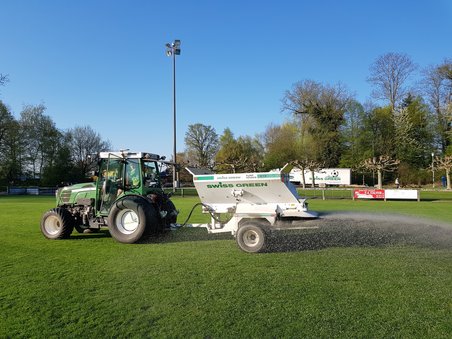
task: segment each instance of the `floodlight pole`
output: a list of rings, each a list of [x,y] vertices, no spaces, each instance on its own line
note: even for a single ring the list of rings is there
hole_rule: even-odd
[[[170,43],[165,44],[167,48],[166,52],[167,56],[172,56],[173,62],[173,163],[174,161],[173,168],[173,192],[175,192],[176,188],[179,187],[179,184],[177,176],[176,141],[176,55],[180,55],[180,40],[174,40],[174,42],[170,44]]]

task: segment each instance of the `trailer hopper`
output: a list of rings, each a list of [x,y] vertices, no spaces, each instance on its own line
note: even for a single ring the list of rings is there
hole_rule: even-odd
[[[210,233],[231,232],[235,237],[240,248],[247,252],[259,252],[265,250],[270,230],[312,228],[304,226],[302,220],[316,218],[318,214],[308,210],[307,201],[299,196],[295,186],[289,180],[289,173],[293,166],[287,165],[280,171],[275,172],[253,173],[215,174],[198,174],[193,168],[186,168],[193,176],[193,181],[203,206],[203,212],[211,214],[211,222],[207,224],[193,224],[192,227],[206,227]]]

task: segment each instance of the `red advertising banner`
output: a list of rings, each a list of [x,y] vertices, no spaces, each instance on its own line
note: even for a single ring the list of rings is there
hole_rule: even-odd
[[[354,191],[354,198],[357,199],[385,199],[385,190],[381,189],[359,189]]]

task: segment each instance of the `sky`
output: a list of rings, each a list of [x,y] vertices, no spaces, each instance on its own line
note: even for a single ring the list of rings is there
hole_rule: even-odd
[[[446,58],[452,58],[452,0],[318,0],[278,1],[214,0],[159,1],[155,0],[0,0],[0,73],[9,77],[10,82],[0,89],[0,99],[9,106],[15,117],[19,118],[23,106],[43,104],[47,107],[45,114],[50,116],[60,130],[89,125],[113,146],[113,150],[126,149],[152,152],[171,158],[173,150],[173,60],[166,56],[165,44],[181,39],[181,55],[176,56],[177,151],[184,151],[184,137],[189,125],[199,123],[212,126],[220,136],[229,127],[236,136],[262,134],[270,124],[280,124],[290,118],[289,113],[281,111],[281,100],[296,82],[308,79],[331,85],[342,83],[362,103],[370,98],[371,88],[367,80],[370,66],[377,57],[389,52],[407,53],[420,68],[441,63]]]

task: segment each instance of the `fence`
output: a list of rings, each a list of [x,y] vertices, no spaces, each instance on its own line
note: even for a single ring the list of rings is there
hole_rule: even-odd
[[[354,193],[354,188],[307,188],[305,189],[298,189],[299,196],[305,197],[311,199],[320,199],[324,200],[335,199],[353,199]]]
[[[41,187],[6,187],[6,194],[9,195],[55,195],[56,189],[57,188]]]
[[[354,196],[355,188],[308,188],[304,189],[298,188],[298,192],[300,196],[310,199],[320,199],[324,200],[341,199],[354,200]],[[452,200],[452,191],[438,190],[418,190],[419,192],[418,196],[420,200]],[[186,197],[187,196],[197,196],[197,190],[193,187],[188,187],[184,188],[177,188],[174,192],[172,188],[165,189],[165,193],[173,192],[172,194],[174,196]]]
[[[164,189],[165,193],[172,193],[173,196],[179,196],[183,197],[188,196],[198,196],[198,194],[195,188],[193,187],[186,187],[182,188],[176,188],[173,192],[173,188],[166,188]]]
[[[353,200],[355,188],[298,188],[299,196],[311,199],[320,199],[324,200],[341,199]],[[9,187],[3,186],[0,190],[0,194],[17,195],[55,195],[56,188],[48,187]],[[421,201],[435,201],[439,200],[446,201],[452,201],[452,192],[444,189],[418,189],[419,193],[419,197]],[[165,188],[164,191],[178,197],[198,197],[197,190],[193,187],[184,187],[182,188],[177,188],[173,193],[173,188]]]
[[[8,195],[55,195],[56,188],[44,187],[10,187],[4,186],[0,188],[0,193]],[[177,188],[173,194],[173,196],[182,196],[180,197],[189,196],[197,196],[197,190],[193,187],[188,187],[184,188]],[[173,188],[166,188],[163,190],[167,193],[173,192]]]
[[[302,189],[298,188],[299,195],[310,199],[320,199],[324,200],[335,199],[354,199],[354,194],[355,188],[310,188]],[[420,188],[416,189],[412,189],[418,191],[418,201],[452,201],[452,191],[444,189],[433,189],[431,188],[427,189]]]

